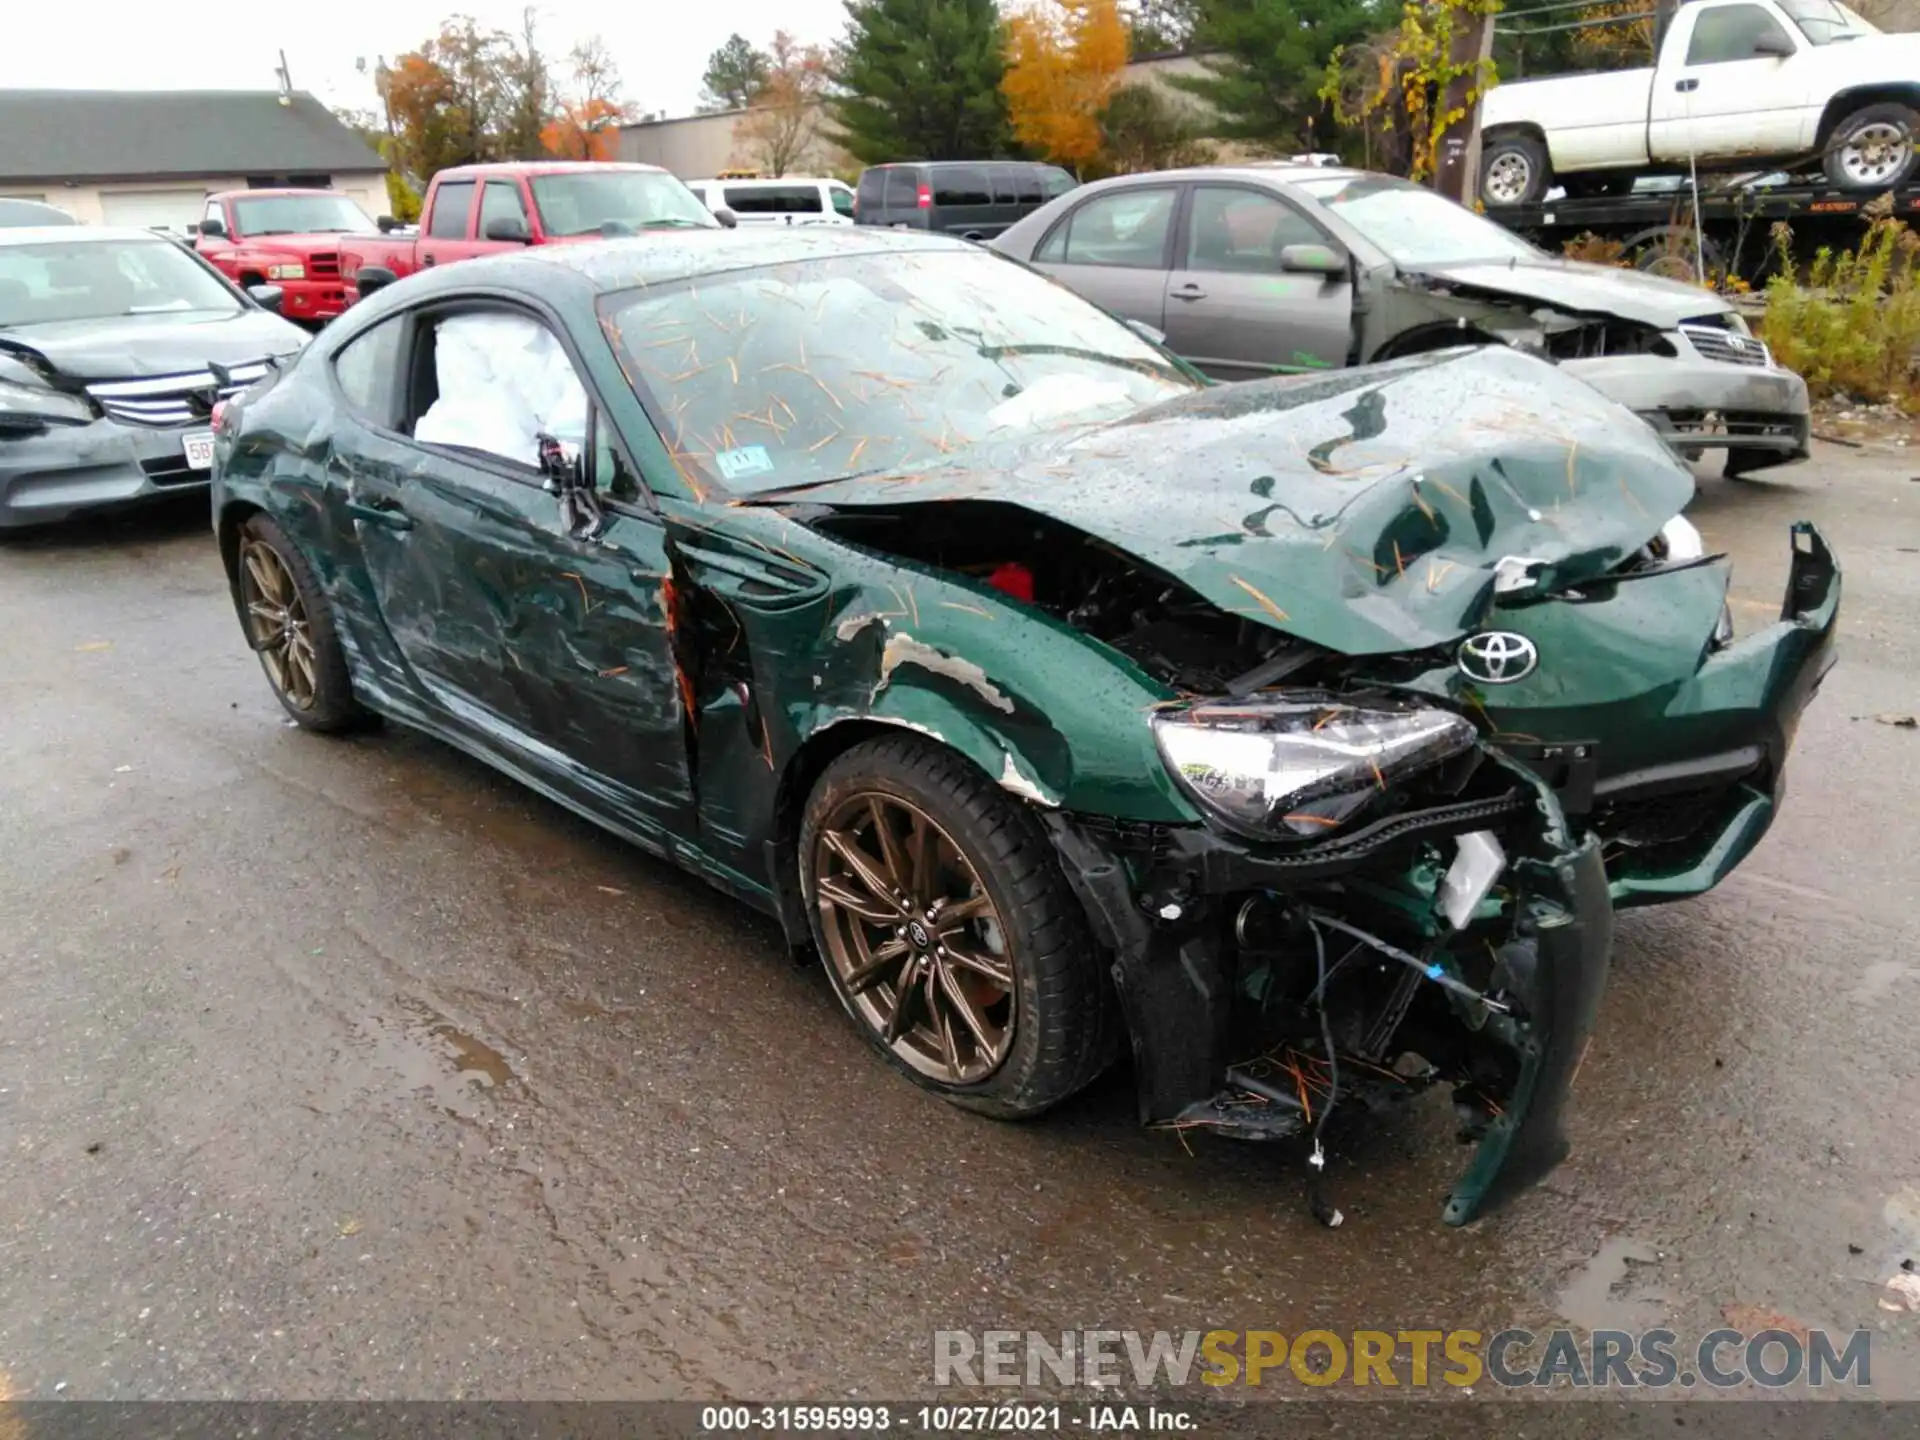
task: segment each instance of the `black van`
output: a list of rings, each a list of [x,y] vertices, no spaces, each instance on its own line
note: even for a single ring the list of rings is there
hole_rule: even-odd
[[[925,229],[977,240],[991,239],[1050,200],[1074,188],[1078,182],[1065,170],[1048,164],[998,161],[945,161],[889,164],[866,168],[859,177],[855,215],[856,224]]]

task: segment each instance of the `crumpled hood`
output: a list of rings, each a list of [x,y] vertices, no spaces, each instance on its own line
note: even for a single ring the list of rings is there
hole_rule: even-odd
[[[1415,273],[1446,282],[1584,314],[1606,315],[1669,330],[1686,319],[1724,313],[1732,307],[1698,286],[1638,271],[1542,256],[1538,261],[1513,263],[1484,262],[1418,267]]]
[[[62,375],[82,381],[141,378],[199,371],[210,361],[225,366],[298,351],[310,337],[285,319],[262,310],[249,309],[231,312],[195,311],[21,325],[0,329],[0,354],[35,354]]]
[[[1693,478],[1648,425],[1578,380],[1543,362],[1502,346],[1417,356],[1385,365],[1210,388],[1109,425],[1053,436],[1005,455],[984,447],[933,468],[832,481],[783,498],[776,491],[751,498],[751,503],[895,508],[955,500],[993,501],[1044,514],[1137,557],[1226,610],[1346,654],[1383,654],[1449,644],[1480,624],[1491,601],[1496,564],[1509,555],[1537,560],[1548,585],[1574,583],[1607,572],[1639,549],[1691,499]]]

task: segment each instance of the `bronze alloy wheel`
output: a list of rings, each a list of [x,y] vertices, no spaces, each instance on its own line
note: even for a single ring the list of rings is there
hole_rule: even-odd
[[[239,577],[250,642],[259,655],[272,684],[292,708],[304,711],[314,708],[318,684],[313,635],[303,599],[287,567],[274,547],[262,540],[250,538],[241,543]]]
[[[1007,932],[973,865],[943,828],[916,806],[897,796],[866,790],[844,799],[817,829],[812,858],[813,889],[829,960],[853,1007],[899,1059],[930,1079],[952,1085],[971,1085],[986,1079],[1000,1066],[1012,1046],[1017,1018],[1014,965]]]

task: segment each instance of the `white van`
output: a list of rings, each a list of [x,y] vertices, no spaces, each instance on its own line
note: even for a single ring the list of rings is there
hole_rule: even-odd
[[[779,179],[704,179],[685,182],[710,210],[731,209],[741,225],[790,224],[854,224],[855,191],[843,182],[828,178],[787,177]]]

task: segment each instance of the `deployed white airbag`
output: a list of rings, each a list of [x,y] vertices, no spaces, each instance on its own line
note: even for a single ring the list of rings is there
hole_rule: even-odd
[[[435,356],[438,397],[416,424],[414,434],[420,442],[479,448],[532,467],[539,465],[538,435],[553,435],[570,454],[578,454],[585,441],[588,409],[586,393],[558,341],[544,326],[525,316],[497,314],[454,315],[437,323]]]

